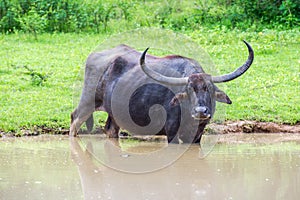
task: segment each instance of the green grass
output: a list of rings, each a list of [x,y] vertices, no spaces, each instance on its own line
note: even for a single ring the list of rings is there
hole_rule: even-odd
[[[70,114],[74,110],[73,94],[79,94],[79,92],[73,89],[74,83],[78,84],[79,77],[83,74],[83,67],[86,57],[108,36],[93,34],[46,34],[38,35],[38,41],[28,34],[13,34],[9,35],[0,35],[0,124],[0,131],[17,131],[21,128],[29,129],[35,126],[45,126],[53,128],[69,128]],[[255,120],[294,124],[300,121],[300,44],[300,30],[280,31],[267,30],[263,32],[246,32],[205,29],[186,33],[209,53],[217,68],[222,73],[229,73],[245,61],[247,55],[246,46],[241,42],[243,38],[252,45],[255,52],[255,61],[249,71],[240,78],[226,84],[225,90],[234,103],[226,108],[226,120]],[[77,105],[78,96],[74,102]],[[37,74],[42,75],[42,79]]]
[[[35,41],[30,35],[2,35],[0,40],[1,48],[1,62],[0,70],[1,78],[0,82],[1,92],[0,100],[1,104],[0,127],[3,131],[17,130],[21,127],[30,128],[34,125],[39,125],[51,127],[68,127],[69,121],[69,115],[73,108],[73,84],[80,74],[80,71],[87,56],[97,45],[105,37],[94,35],[93,36],[87,35],[64,34],[54,35],[44,34],[39,36],[39,40]],[[32,78],[28,73],[24,66],[28,67],[32,70],[48,76],[46,81],[42,86],[36,85]]]

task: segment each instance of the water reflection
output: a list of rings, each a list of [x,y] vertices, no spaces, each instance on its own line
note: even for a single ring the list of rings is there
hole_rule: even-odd
[[[94,152],[92,142],[88,143],[87,147],[84,151],[79,144],[77,139],[70,139],[72,154],[74,160],[78,167],[84,193],[85,199],[92,199],[96,198],[105,199],[199,199],[199,197],[207,196],[208,192],[212,189],[211,184],[208,178],[213,176],[213,171],[210,170],[205,161],[198,158],[199,146],[194,145],[189,149],[185,153],[182,158],[166,168],[153,172],[140,174],[126,173],[101,165],[90,152]],[[108,150],[105,153],[107,157],[112,156],[116,156],[120,157],[121,153],[118,155],[110,149],[104,148]],[[115,141],[107,139],[105,144],[111,147],[110,143]],[[136,160],[132,159],[132,165],[139,165]],[[139,143],[137,148],[142,149]],[[205,171],[201,177],[198,175]]]
[[[204,159],[200,159],[201,151],[197,145],[193,145],[176,161],[171,165],[155,172],[139,174],[124,173],[105,166],[95,159],[93,142],[88,142],[86,148],[82,148],[76,139],[71,139],[70,141],[73,158],[78,167],[84,193],[85,199],[92,199],[96,198],[105,199],[213,199],[296,199],[300,193],[298,190],[300,179],[300,149],[298,144],[294,142],[290,143],[277,143],[272,145],[234,144],[235,145],[218,144],[209,156]],[[104,153],[107,157],[119,156],[123,154],[121,149],[118,154],[110,152],[111,148],[104,148]],[[131,165],[140,165],[133,158]],[[108,144],[117,141],[105,140]],[[136,148],[141,149],[141,144],[138,144]]]
[[[120,162],[125,160],[132,165],[141,165],[135,158],[136,154],[143,155],[147,152],[157,152],[157,149],[165,148],[166,143],[139,143],[113,140],[98,138],[86,140],[61,136],[46,136],[26,138],[0,139],[0,199],[75,199],[202,199],[298,199],[300,194],[299,188],[300,180],[300,136],[250,134],[252,135],[227,135],[220,138],[221,143],[217,144],[209,155],[203,158],[202,153],[198,145],[192,145],[175,161],[171,164],[153,172],[136,174],[123,172],[111,168],[101,162],[96,156],[103,155],[108,160],[115,162]],[[110,147],[114,145],[115,151]]]

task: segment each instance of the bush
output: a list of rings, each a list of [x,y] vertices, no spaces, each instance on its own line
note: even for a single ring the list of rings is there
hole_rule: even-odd
[[[300,0],[256,0],[248,1],[240,0],[232,1],[224,0],[220,0],[228,9],[228,16],[238,13],[242,16],[239,21],[249,21],[251,24],[256,23],[260,23],[267,26],[280,27],[290,28],[294,27],[299,26],[300,20]],[[236,10],[231,10],[236,6],[241,8],[237,13]]]
[[[20,29],[20,27],[18,21],[18,10],[11,2],[7,0],[4,0],[0,2],[0,30],[3,32],[12,32],[16,29]]]
[[[162,1],[150,0],[146,1],[130,0],[111,0],[107,1],[77,0],[2,0],[0,3],[0,31],[5,33],[20,30],[33,33],[35,35],[40,32],[74,32],[87,31],[98,32],[120,31],[137,27],[146,26],[157,26],[171,29],[176,31],[197,29],[201,26],[213,27],[217,26],[232,29],[247,29],[252,26],[259,27],[260,29],[269,28],[291,29],[300,25],[300,0],[254,0],[250,1],[238,0],[200,0],[190,1],[170,0]],[[119,21],[120,26],[116,25]]]
[[[22,30],[23,30],[26,32],[32,33],[34,36],[36,40],[37,38],[37,34],[41,32],[43,32],[45,24],[45,19],[44,17],[39,15],[34,7],[32,7],[24,16],[19,18],[18,20],[20,24]]]

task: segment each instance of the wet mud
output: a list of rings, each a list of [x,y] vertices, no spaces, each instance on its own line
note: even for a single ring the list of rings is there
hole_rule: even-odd
[[[244,121],[228,121],[222,124],[212,123],[208,124],[207,128],[206,128],[205,132],[209,134],[221,134],[242,133],[300,133],[300,123],[293,125],[285,124],[281,124],[270,122],[245,121]],[[25,136],[35,136],[43,134],[51,134],[66,135],[69,133],[69,129],[65,128],[53,128],[42,126],[35,126],[29,130],[30,129],[22,129],[18,132],[5,132],[0,130],[0,137],[5,136],[9,137],[10,136],[14,136],[18,137]],[[96,134],[102,134],[103,130],[100,126],[91,133]],[[78,134],[87,134],[87,130],[80,130]],[[151,140],[155,139],[151,137],[145,137],[145,140]],[[143,140],[143,138],[139,137],[140,140]]]
[[[223,124],[219,124],[213,123],[208,126],[210,127],[209,131],[218,133],[222,134],[235,133],[300,133],[300,124],[293,125],[283,124],[279,124],[271,122],[266,122],[246,121],[228,121]]]

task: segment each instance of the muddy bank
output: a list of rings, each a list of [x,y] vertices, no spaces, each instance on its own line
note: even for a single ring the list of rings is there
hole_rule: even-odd
[[[223,124],[219,124],[213,123],[208,126],[208,131],[214,133],[224,134],[233,133],[300,133],[300,125],[299,123],[295,125],[279,124],[271,122],[266,122],[246,121],[228,121]]]
[[[15,131],[5,132],[1,130],[0,131],[0,137],[5,136],[19,137],[26,136],[37,136],[43,134],[63,135],[67,135],[69,132],[69,130],[65,128],[53,128],[42,126],[35,126],[30,129],[21,128],[19,131]]]
[[[300,122],[295,125],[280,124],[271,122],[267,122],[245,121],[228,121],[222,124],[212,123],[207,126],[206,131],[212,134],[219,134],[242,133],[300,133]],[[25,136],[34,136],[44,134],[58,134],[65,135],[69,133],[69,130],[65,128],[52,128],[41,126],[35,126],[31,129],[22,129],[17,132],[5,132],[0,129],[0,137],[4,136],[12,136],[16,137]],[[97,128],[92,132],[95,134],[99,134],[103,133],[102,128]],[[79,134],[85,134],[87,131],[80,131]]]

